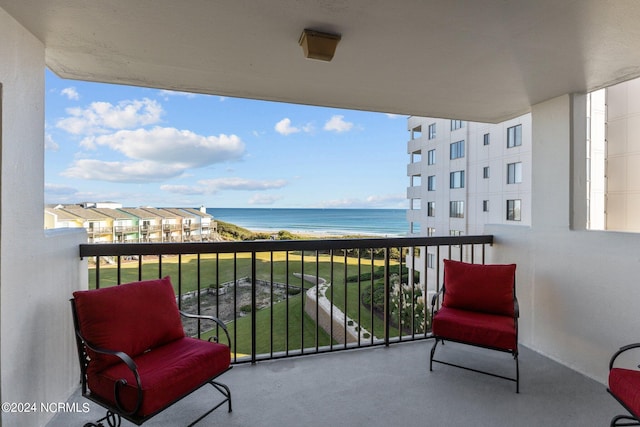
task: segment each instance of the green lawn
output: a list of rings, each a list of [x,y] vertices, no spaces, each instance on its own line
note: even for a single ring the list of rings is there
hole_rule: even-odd
[[[233,254],[201,254],[198,268],[198,255],[164,256],[160,264],[157,258],[148,257],[142,264],[142,280],[170,276],[177,292],[180,281],[182,294],[197,289],[199,277],[201,289],[252,275],[250,253],[239,253],[234,260]],[[307,289],[314,285],[294,276],[294,273],[317,274],[322,278],[333,281],[336,304],[344,306],[344,289],[345,277],[356,276],[361,272],[371,271],[371,259],[362,259],[360,272],[358,268],[358,257],[347,257],[345,270],[345,256],[333,256],[333,276],[331,272],[331,256],[326,254],[305,253],[303,270],[303,254],[296,252],[287,253],[257,253],[256,273],[257,279],[301,286]],[[304,292],[283,301],[257,312],[256,348],[258,354],[300,349],[302,344],[305,348],[330,345],[330,336],[321,329],[317,333],[315,322],[302,311]],[[234,351],[244,354],[251,354],[251,317],[249,315],[228,324],[228,328],[236,347]],[[139,280],[138,261],[122,262],[120,283],[125,283]],[[100,270],[100,287],[114,286],[117,282],[117,265],[101,265]],[[354,319],[358,319],[359,296],[357,286],[349,284],[347,288],[348,314]],[[375,336],[384,337],[384,327],[381,320],[376,319],[373,329]],[[362,307],[361,315],[364,327],[371,331],[369,311]],[[89,269],[89,288],[96,288],[96,269],[92,265]],[[377,269],[385,263],[381,260],[375,260],[374,265]],[[287,334],[287,311],[289,324]]]
[[[320,328],[316,335],[316,323],[302,311],[303,293],[291,297],[286,301],[282,301],[273,305],[273,309],[267,308],[257,311],[256,324],[256,354],[267,354],[271,352],[277,352],[301,349],[301,342],[305,348],[330,345],[330,336]],[[231,337],[233,350],[238,353],[238,357],[251,354],[251,314],[226,324]],[[207,333],[202,336],[207,338],[213,333]],[[287,332],[287,309],[288,313],[288,335]],[[269,334],[272,329],[273,334]]]
[[[142,280],[170,275],[176,289],[180,278],[183,292],[196,290],[199,276],[202,288],[234,280],[234,269],[238,278],[251,276],[251,261],[249,253],[238,253],[234,263],[233,254],[206,254],[200,256],[200,269],[198,273],[198,259],[197,255],[169,256],[163,257],[160,264],[157,259],[145,260],[142,265]],[[304,254],[304,271],[302,267],[302,255],[298,252],[289,254],[289,263],[286,262],[286,252],[273,253],[273,263],[270,253],[257,253],[256,275],[259,280],[271,280],[271,268],[273,268],[273,281],[301,286],[301,280],[292,274],[301,273],[315,275],[318,270],[319,277],[331,280],[330,255],[321,253],[316,260],[315,254]],[[117,265],[101,265],[100,270],[100,287],[107,287],[117,284]],[[139,261],[122,262],[121,275],[121,284],[139,280],[138,271]],[[334,283],[344,283],[344,256],[334,256]],[[358,259],[353,257],[347,257],[347,275],[356,275]],[[96,288],[96,269],[92,265],[89,269],[89,288]],[[375,260],[376,265],[382,265],[383,261]]]

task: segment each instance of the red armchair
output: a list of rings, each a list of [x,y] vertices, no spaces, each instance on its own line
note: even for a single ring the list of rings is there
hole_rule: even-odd
[[[518,336],[518,326],[519,308],[515,293],[515,264],[501,265],[490,265],[470,264],[456,261],[444,260],[444,281],[441,291],[432,298],[432,330],[435,341],[430,353],[430,371],[433,371],[433,362],[449,365],[516,382],[516,392],[519,393]],[[514,377],[509,377],[454,364],[434,358],[438,343],[446,340],[511,353],[516,363],[516,372]],[[442,304],[439,309],[435,306],[442,295]]]
[[[178,310],[175,293],[169,277],[162,279],[137,282],[95,290],[74,292],[71,302],[81,373],[82,392],[84,396],[107,409],[107,416],[94,423],[84,425],[98,427],[106,420],[110,427],[120,426],[121,417],[140,425],[169,406],[206,384],[210,384],[223,395],[224,399],[190,425],[195,424],[211,412],[226,402],[231,413],[231,393],[226,385],[214,381],[218,376],[230,369],[230,340],[225,325],[219,319],[209,316],[195,316],[213,321],[227,335],[227,345],[186,337],[181,323],[181,314],[192,317]]]
[[[628,411],[630,415],[618,415],[613,418],[610,424],[611,427],[618,426],[625,426],[640,425],[640,371],[636,369],[630,369],[619,367],[615,367],[618,357],[627,352],[634,349],[640,348],[640,343],[625,346],[621,348],[611,357],[609,365],[608,392]]]

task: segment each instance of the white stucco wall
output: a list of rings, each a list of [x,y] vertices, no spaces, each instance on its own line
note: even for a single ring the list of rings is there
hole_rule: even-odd
[[[496,243],[491,253],[491,262],[517,262],[517,292],[521,309],[519,342],[605,384],[608,372],[608,361],[613,352],[622,345],[640,340],[638,306],[640,291],[637,278],[640,271],[640,234],[585,230],[581,222],[584,217],[579,211],[584,208],[575,198],[583,188],[584,169],[570,161],[574,151],[571,145],[572,136],[576,138],[576,144],[584,144],[580,131],[584,123],[575,122],[576,132],[571,127],[572,103],[577,101],[578,109],[582,101],[569,96],[563,96],[533,107],[533,162],[532,227],[487,226],[484,231],[495,235]]]
[[[45,54],[42,44],[0,8],[0,83],[2,87],[2,105],[0,179],[0,401],[7,402],[53,403],[65,401],[77,384],[79,379],[68,300],[73,290],[86,286],[87,266],[78,257],[78,244],[86,240],[85,230],[70,230],[45,232],[43,228],[44,154],[44,86]],[[44,425],[54,414],[42,412],[39,407],[31,414],[2,412],[0,424],[6,427],[31,427]]]

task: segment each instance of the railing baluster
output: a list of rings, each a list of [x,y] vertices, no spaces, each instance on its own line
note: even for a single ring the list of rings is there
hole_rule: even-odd
[[[252,304],[251,317],[251,363],[254,364],[256,363],[257,353],[257,345],[256,340],[257,336],[256,332],[257,320],[257,312],[256,307],[257,297],[256,299],[257,288],[256,284],[257,282],[256,259],[256,253],[254,250],[251,254],[251,300]]]
[[[182,254],[178,254],[178,283],[177,285],[178,289],[177,293],[178,295],[178,306],[181,311],[182,309]]]
[[[357,273],[358,277],[357,282],[358,293],[357,312],[357,316],[358,320],[357,321],[358,325],[357,336],[357,346],[360,347],[361,345],[361,336],[362,324],[361,311],[362,305],[360,299],[362,293],[361,284],[361,258],[362,252],[361,254],[361,249],[357,249]]]
[[[124,257],[137,256],[137,280],[170,274],[177,277],[178,304],[181,309],[188,305],[181,297],[194,292],[193,302],[199,314],[208,314],[207,301],[214,292],[203,294],[203,288],[213,275],[207,268],[215,259],[215,316],[225,316],[233,336],[233,362],[238,363],[339,350],[372,345],[383,345],[432,337],[427,325],[430,319],[428,294],[442,286],[442,259],[458,259],[469,262],[486,262],[488,245],[493,243],[493,236],[436,237],[383,239],[351,239],[253,242],[100,244],[80,245],[80,255],[95,257],[95,266],[91,263],[90,285],[97,288],[118,284],[135,276],[135,264],[124,262]],[[249,261],[251,272],[251,319],[242,319],[239,305],[245,296],[249,298],[246,287],[239,289],[239,281],[248,275],[245,267]],[[316,307],[306,307],[305,278],[307,272],[311,282],[315,274]],[[329,285],[327,296],[332,303],[325,308],[319,302],[321,293],[318,284],[322,275]],[[269,284],[259,280],[261,253],[269,264]],[[222,282],[230,282],[234,289],[224,297],[232,300],[233,307],[223,307]],[[312,318],[314,310],[316,320],[325,316],[331,319],[324,328],[319,320],[313,325],[308,324],[307,311]],[[349,343],[350,319],[355,323],[357,318],[357,338],[354,343]],[[258,309],[263,292],[270,313],[260,313]],[[278,282],[283,280],[285,293],[281,306],[277,301],[279,295]],[[367,293],[371,303],[369,316],[362,301],[363,292]],[[296,289],[301,291],[293,296],[300,309],[294,308],[288,296]],[[392,283],[397,270],[400,287],[395,294]],[[343,292],[335,291],[336,280],[344,286]],[[374,285],[377,279],[382,285],[379,296]],[[251,354],[239,360],[238,350]],[[315,268],[306,262],[309,257],[315,258]],[[353,283],[349,283],[351,270],[357,276]],[[109,264],[100,265],[104,257],[111,257]],[[380,270],[385,271],[382,279],[375,277]],[[370,279],[363,279],[363,272],[368,270]],[[365,252],[369,250],[369,265],[368,269]],[[428,254],[431,248],[435,253],[435,260]],[[424,307],[419,309],[416,305],[419,298]],[[357,262],[356,268],[350,269],[351,262]],[[290,278],[296,276],[294,289]],[[361,330],[367,330],[368,335],[360,335]],[[341,262],[343,270],[340,274],[338,266]],[[419,281],[414,279],[420,269]],[[391,314],[397,303],[399,309]],[[202,325],[198,324],[198,336]],[[342,251],[342,257],[335,252]]]
[[[197,284],[197,314],[200,315],[202,314],[201,309],[201,290],[202,292],[201,285],[201,254],[197,254],[197,278],[196,276]],[[201,319],[197,319],[197,337],[200,338],[201,336]],[[182,264],[179,262],[179,266]]]
[[[344,305],[343,303],[344,308],[343,313],[344,311],[344,347],[347,348],[348,342],[348,309],[349,303],[348,305],[347,282],[347,272],[348,264],[347,253],[347,249],[344,249],[344,254],[343,263],[344,261],[343,270],[344,294]]]
[[[334,321],[333,323],[334,316],[333,311],[334,313],[334,303],[333,305],[334,299],[334,254],[333,249],[330,252],[330,299],[331,303],[330,308],[330,318],[329,322],[330,326],[330,349],[333,350],[334,332]]]
[[[236,350],[234,358],[237,362],[237,342],[238,338],[237,329],[238,318],[237,307],[237,290],[238,286],[237,269],[237,253],[234,253],[233,256],[233,320],[233,329],[234,341],[233,348]]]
[[[390,316],[391,318],[390,309],[390,291],[390,281],[389,254],[390,250],[387,246],[384,250],[384,343],[388,348],[390,341]]]
[[[300,338],[300,348],[301,354],[304,354],[305,345],[304,344],[304,319],[305,315],[304,304],[304,297],[303,299],[304,294],[305,272],[305,264],[304,249],[301,252],[301,280],[300,284],[301,288],[300,296],[301,300],[301,309],[300,317],[301,315]]]
[[[286,291],[287,296],[285,300],[285,355],[289,356],[289,295],[290,297],[289,288],[289,251],[287,251],[285,255],[285,273],[286,281],[285,285]]]
[[[270,357],[273,358],[274,350],[273,348],[274,344],[273,339],[274,333],[274,253],[272,250],[270,253],[270,324],[269,328],[270,332],[270,347]]]
[[[320,264],[319,255],[319,251],[317,250],[315,251],[316,257],[316,261],[315,284],[316,282],[315,291],[315,301],[316,299],[315,310],[316,327],[315,334],[315,349],[317,353],[319,351],[320,343],[320,328],[319,315],[320,295],[319,291],[320,283],[319,268]]]
[[[96,258],[95,265],[96,265],[95,270],[95,281],[96,289],[99,289],[100,287],[100,267],[101,257],[99,256],[94,257]]]

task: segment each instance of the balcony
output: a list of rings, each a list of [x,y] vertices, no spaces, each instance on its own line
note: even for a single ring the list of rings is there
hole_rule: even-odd
[[[428,325],[421,321],[429,314],[420,295],[439,287],[441,272],[438,266],[421,279],[423,284],[411,283],[416,274],[410,267],[420,262],[418,249],[429,248],[438,254],[439,260],[452,258],[483,264],[494,242],[493,235],[452,237],[162,244],[80,245],[80,256],[97,258],[89,266],[89,287],[105,287],[132,280],[171,275],[181,309],[224,317],[232,336],[234,369],[223,377],[234,393],[234,412],[216,411],[205,421],[217,425],[300,425],[303,419],[305,425],[435,425],[522,426],[557,425],[570,426],[603,425],[620,410],[602,385],[521,345],[521,393],[517,395],[511,383],[438,364],[431,373],[428,369],[428,352],[432,344]],[[511,369],[510,356],[450,343],[443,348],[447,357],[478,368],[496,371]],[[204,388],[153,419],[154,426],[186,425],[208,402],[210,391]],[[59,413],[47,426],[60,427],[94,421],[104,415],[101,407],[91,404],[87,413]],[[359,302],[379,271],[385,305],[376,316]],[[334,303],[327,313],[333,321],[316,324],[321,308],[318,285],[327,279],[323,293]],[[81,405],[88,402],[76,392],[67,403]],[[285,307],[286,323],[276,321],[278,308]],[[283,300],[274,296],[279,285],[290,295]],[[191,335],[206,335],[207,331],[191,324]],[[104,266],[100,261],[101,257],[115,257],[116,263]],[[249,309],[244,309],[248,300],[240,294],[243,286],[249,289]],[[223,308],[222,295],[231,298],[231,308]],[[361,330],[351,339],[345,338],[355,326]],[[404,283],[405,293],[397,293],[398,283]],[[399,297],[401,309],[394,310],[394,300]]]
[[[443,365],[435,367],[433,372],[428,371],[428,353],[432,340],[374,348],[236,366],[221,378],[232,390],[234,412],[228,413],[222,408],[209,415],[199,425],[232,426],[368,426],[373,427],[404,426],[513,426],[524,427],[557,426],[569,427],[606,426],[612,416],[621,412],[618,406],[606,392],[603,385],[521,346],[521,393],[516,394],[512,383]],[[209,389],[203,388],[154,418],[148,425],[158,427],[186,425],[207,409],[214,395]],[[447,357],[460,357],[479,365],[512,365],[508,355],[498,355],[449,343],[439,351],[449,351]],[[86,413],[59,413],[46,426],[53,427],[79,426],[103,416],[105,410],[92,403]],[[76,392],[67,403],[81,405],[89,402]],[[123,421],[123,427],[131,425]]]

